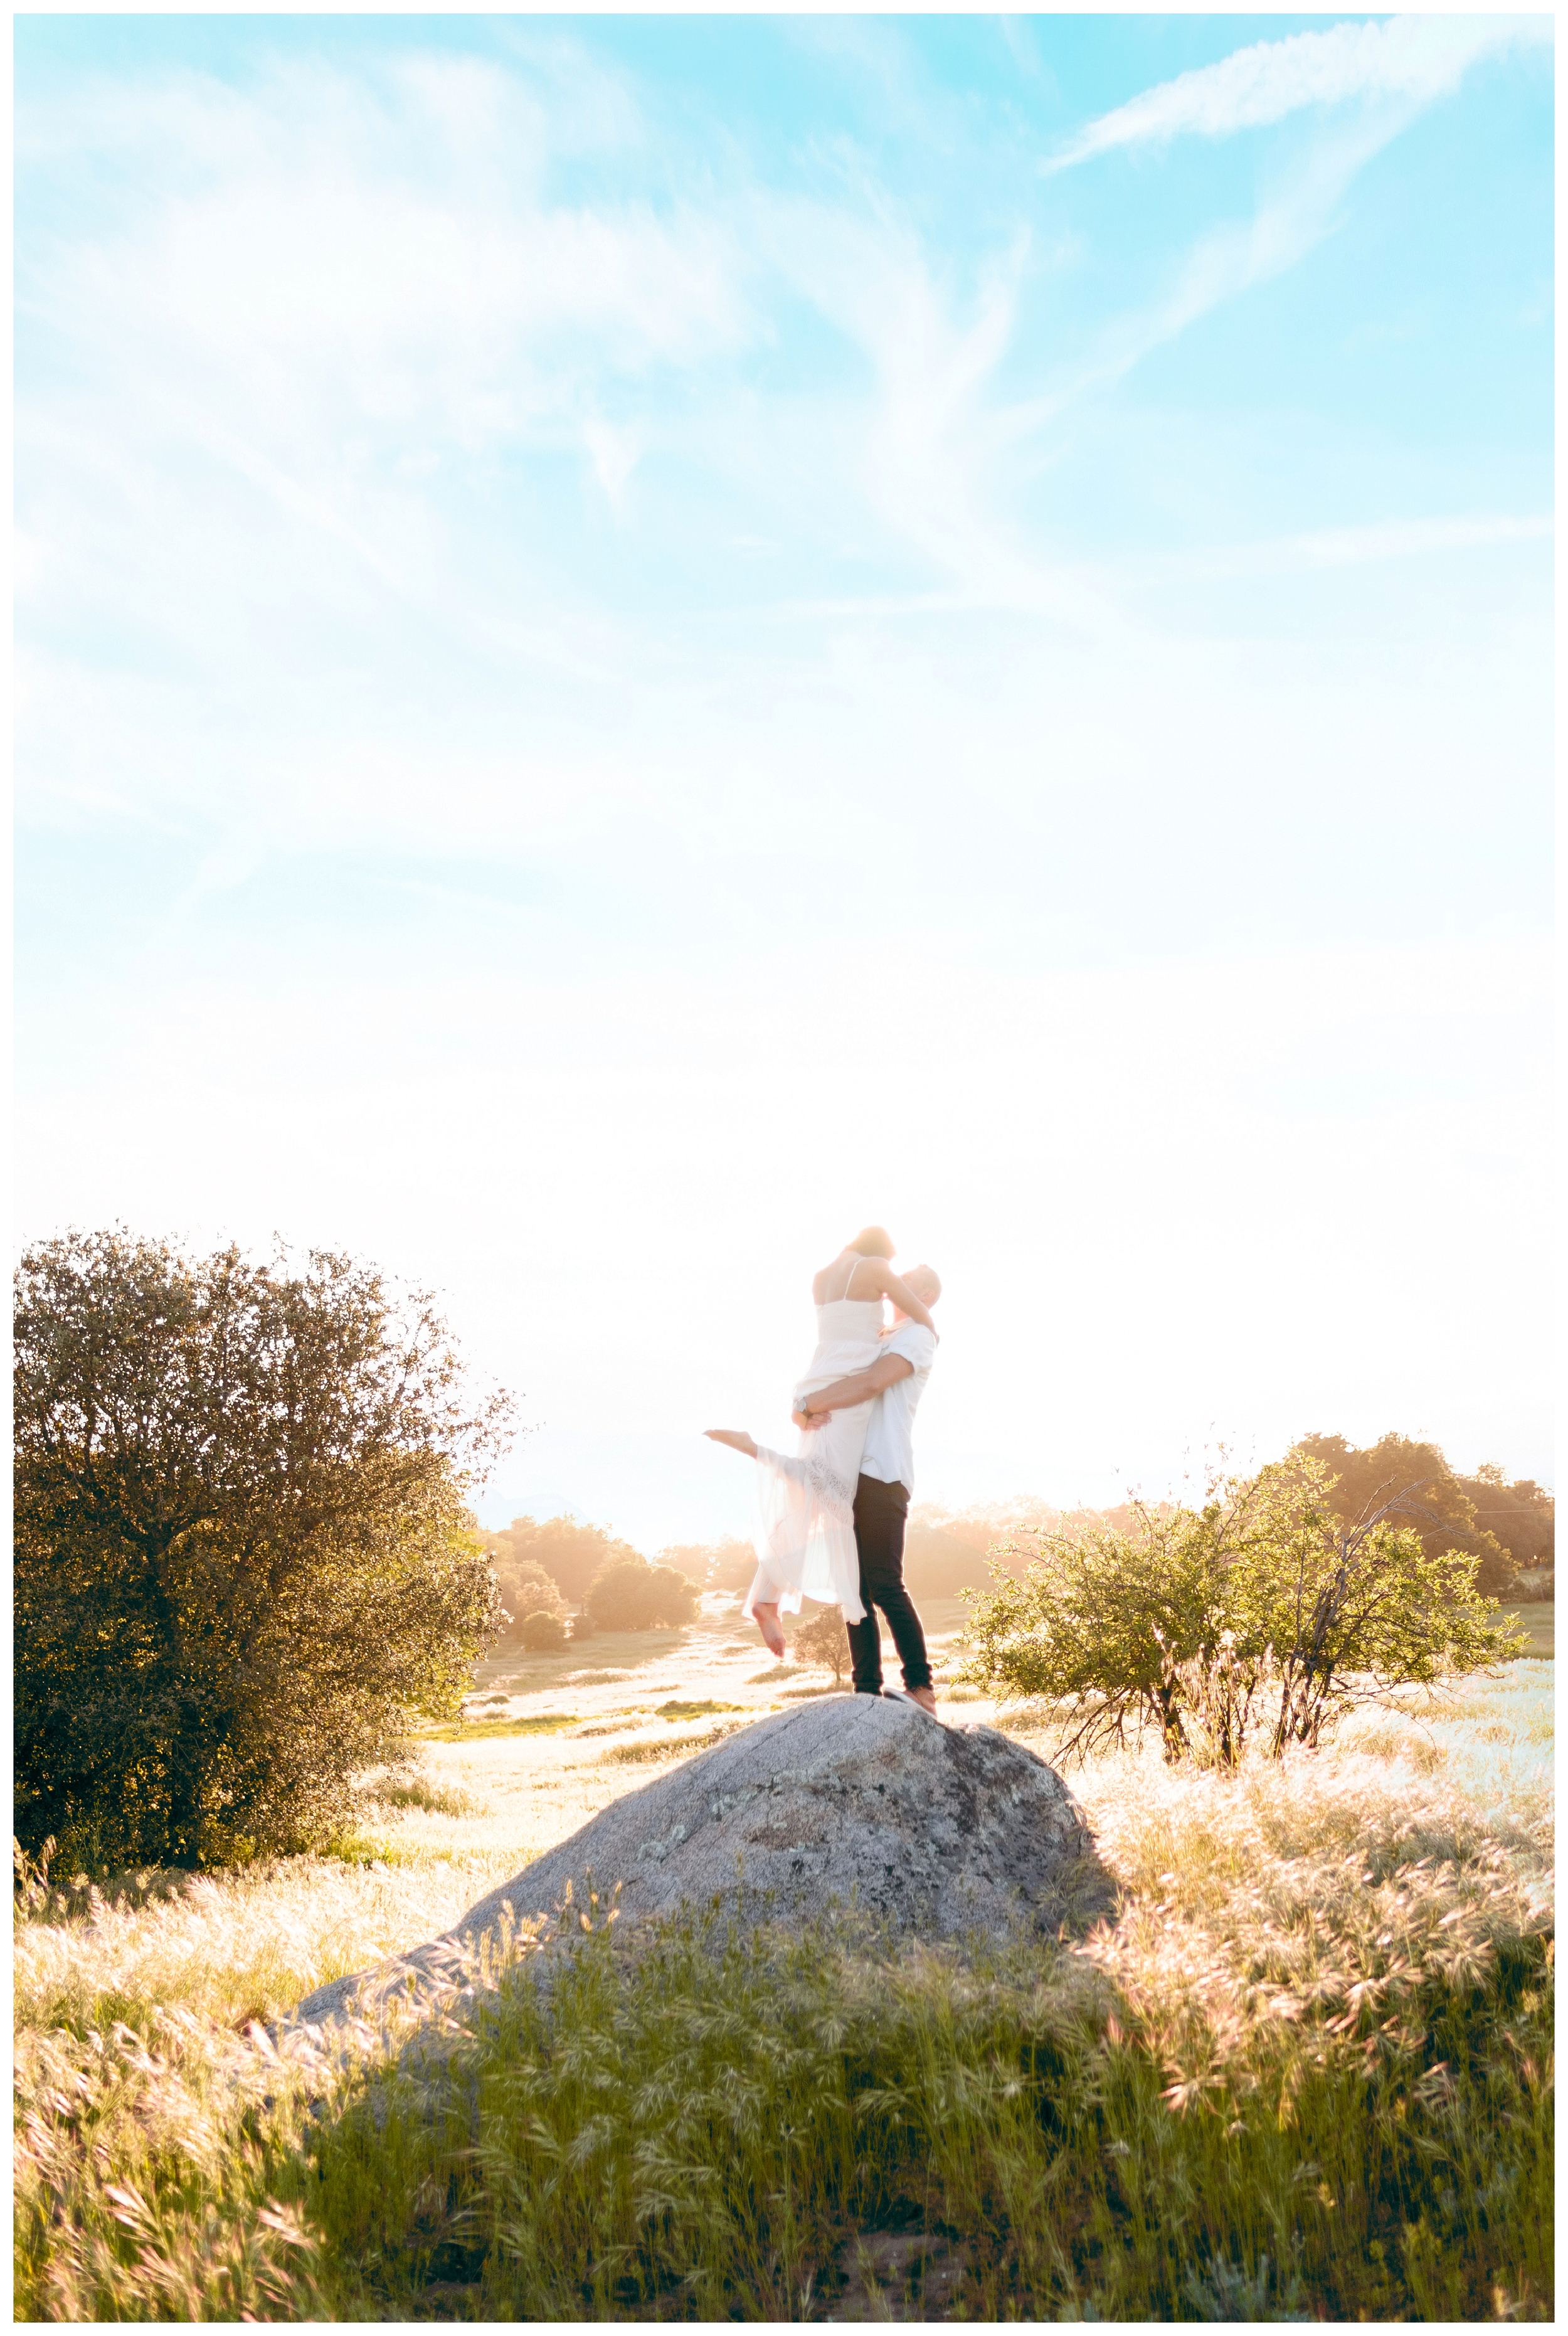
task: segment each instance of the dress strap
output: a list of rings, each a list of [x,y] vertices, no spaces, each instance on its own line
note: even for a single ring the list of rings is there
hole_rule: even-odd
[[[855,1271],[861,1260],[858,1251],[852,1260],[843,1291],[840,1294],[842,1300],[847,1300]]]

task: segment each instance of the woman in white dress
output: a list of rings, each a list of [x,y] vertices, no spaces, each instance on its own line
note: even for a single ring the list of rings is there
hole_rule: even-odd
[[[863,1619],[852,1511],[872,1405],[871,1400],[800,1427],[797,1453],[789,1456],[758,1445],[745,1431],[710,1430],[708,1436],[757,1460],[760,1518],[755,1542],[760,1564],[742,1611],[755,1619],[772,1654],[781,1658],[786,1650],[779,1613],[799,1611],[803,1595],[841,1606],[847,1621]],[[797,1420],[809,1420],[812,1394],[867,1368],[879,1358],[885,1298],[929,1329],[935,1329],[928,1309],[891,1267],[893,1246],[881,1227],[867,1228],[813,1280],[819,1338],[808,1371],[796,1385],[791,1409]]]

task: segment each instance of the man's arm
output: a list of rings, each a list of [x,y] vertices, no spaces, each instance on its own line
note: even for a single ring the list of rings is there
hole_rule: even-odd
[[[876,1397],[887,1387],[913,1373],[914,1366],[907,1358],[897,1354],[884,1356],[864,1371],[833,1382],[824,1388],[813,1391],[793,1415],[795,1425],[802,1426],[818,1426],[825,1416],[840,1408],[850,1407]]]

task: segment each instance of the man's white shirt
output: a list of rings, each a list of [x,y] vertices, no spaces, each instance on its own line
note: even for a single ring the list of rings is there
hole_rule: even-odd
[[[936,1334],[911,1319],[898,1324],[881,1342],[882,1353],[901,1356],[911,1363],[913,1370],[882,1391],[873,1405],[861,1463],[861,1473],[884,1483],[900,1483],[913,1495],[912,1424],[937,1353]]]

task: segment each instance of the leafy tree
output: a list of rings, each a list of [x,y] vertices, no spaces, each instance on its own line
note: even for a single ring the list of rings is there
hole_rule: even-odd
[[[1513,1644],[1474,1585],[1477,1561],[1461,1550],[1431,1552],[1407,1521],[1407,1497],[1347,1528],[1329,1506],[1330,1477],[1319,1463],[1293,1460],[1217,1486],[1203,1508],[1133,1506],[1131,1530],[1107,1524],[1040,1532],[1031,1550],[1005,1546],[970,1619],[969,1677],[1018,1694],[1048,1698],[1060,1708],[1063,1748],[1087,1749],[1154,1726],[1170,1760],[1191,1754],[1229,1766],[1263,1727],[1277,1754],[1291,1740],[1313,1745],[1333,1714],[1368,1695],[1496,1659]]]
[[[685,1575],[670,1566],[652,1565],[634,1552],[628,1558],[614,1560],[603,1568],[589,1586],[585,1608],[597,1630],[642,1630],[657,1627],[673,1627],[689,1621],[697,1610],[699,1593]]]
[[[1085,1750],[1154,1725],[1173,1760],[1189,1748],[1180,1665],[1217,1651],[1232,1620],[1225,1604],[1226,1573],[1234,1538],[1223,1510],[1139,1511],[1130,1531],[1103,1524],[1076,1529],[1042,1528],[1031,1542],[1005,1542],[996,1549],[989,1594],[965,1593],[973,1602],[966,1635],[970,1651],[964,1676],[1018,1695],[1047,1698],[1066,1708],[1064,1747]]]
[[[848,1639],[842,1611],[834,1607],[825,1607],[795,1630],[792,1643],[796,1659],[813,1668],[832,1669],[835,1684],[841,1684],[849,1666],[850,1653]]]
[[[564,1615],[560,1611],[542,1607],[534,1609],[522,1619],[516,1633],[518,1640],[526,1650],[533,1652],[557,1651],[567,1646],[568,1635]]]
[[[1485,1596],[1507,1596],[1518,1568],[1507,1547],[1476,1518],[1477,1504],[1437,1445],[1389,1433],[1371,1445],[1358,1449],[1340,1436],[1312,1433],[1292,1446],[1292,1456],[1320,1462],[1336,1479],[1330,1497],[1332,1514],[1346,1526],[1355,1525],[1404,1490],[1409,1494],[1408,1520],[1431,1557],[1465,1549],[1477,1560],[1476,1584]]]
[[[252,1850],[303,1845],[347,1813],[352,1772],[391,1755],[412,1713],[453,1711],[500,1614],[494,1580],[464,1504],[473,1468],[502,1441],[505,1398],[471,1405],[447,1330],[425,1297],[394,1300],[377,1270],[329,1252],[252,1265],[232,1246],[206,1260],[118,1231],[66,1236],[28,1250],[15,1276],[15,1831],[31,1851],[55,1835],[62,1857],[100,1869],[131,1864],[211,1864]]]
[[[960,1594],[965,1588],[983,1586],[987,1570],[985,1550],[946,1526],[911,1517],[906,1528],[903,1563],[904,1582],[913,1597],[950,1597]]]
[[[485,1544],[500,1577],[516,1576],[526,1563],[539,1566],[556,1584],[569,1605],[581,1605],[593,1578],[612,1560],[639,1559],[639,1553],[627,1543],[611,1535],[606,1528],[585,1524],[569,1514],[541,1522],[526,1515],[514,1517],[507,1529],[485,1536]]]
[[[557,1618],[562,1625],[562,1643],[567,1607],[558,1584],[541,1566],[531,1561],[524,1561],[503,1572],[497,1565],[498,1588],[508,1616],[502,1636],[517,1639],[532,1615],[542,1613]]]
[[[709,1563],[713,1552],[707,1544],[677,1544],[666,1547],[657,1553],[657,1562],[669,1566],[684,1574],[699,1591],[708,1586]]]
[[[920,1503],[910,1511],[904,1543],[904,1580],[915,1598],[961,1596],[967,1589],[983,1589],[989,1569],[995,1568],[1002,1551],[1026,1548],[1038,1533],[1047,1530],[1073,1532],[1105,1525],[1129,1529],[1135,1519],[1128,1504],[1102,1511],[1081,1509],[1064,1511],[1034,1495],[1020,1495],[1004,1502],[981,1504],[958,1513],[934,1503]]]
[[[1508,1482],[1500,1465],[1484,1463],[1472,1476],[1459,1476],[1455,1480],[1475,1506],[1476,1525],[1494,1533],[1519,1571],[1553,1570],[1554,1563],[1554,1501],[1552,1493],[1529,1478]]]
[[[755,1575],[757,1562],[755,1546],[749,1540],[728,1536],[714,1543],[673,1545],[660,1552],[657,1562],[679,1570],[702,1591],[746,1590]]]

